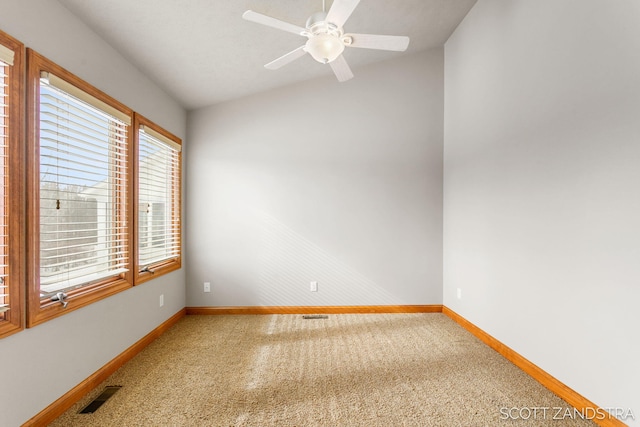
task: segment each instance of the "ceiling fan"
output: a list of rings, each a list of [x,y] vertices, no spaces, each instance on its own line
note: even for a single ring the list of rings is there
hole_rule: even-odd
[[[406,51],[410,38],[403,36],[374,35],[368,34],[344,33],[343,26],[361,0],[334,0],[329,11],[325,13],[325,6],[323,1],[323,11],[315,13],[308,18],[305,28],[279,20],[275,18],[249,10],[243,13],[243,19],[303,36],[308,38],[306,44],[284,55],[265,65],[267,69],[275,70],[294,61],[308,53],[317,61],[324,64],[329,64],[340,83],[346,81],[354,76],[342,53],[346,47],[351,47],[395,51]]]

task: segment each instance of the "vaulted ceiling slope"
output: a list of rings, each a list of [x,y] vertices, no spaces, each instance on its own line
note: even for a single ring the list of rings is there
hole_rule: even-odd
[[[330,67],[316,62],[308,55],[276,71],[266,70],[263,65],[304,44],[306,38],[242,20],[242,13],[249,9],[304,27],[308,16],[322,10],[322,0],[100,0],[58,0],[102,37],[131,62],[163,88],[187,109],[195,109],[290,84],[323,76],[333,77]],[[411,40],[408,50],[404,53],[363,49],[349,49],[343,53],[357,77],[357,67],[431,48],[442,46],[477,0],[362,0],[345,25],[345,31],[350,32],[409,36]],[[326,0],[327,9],[331,6],[332,0]]]

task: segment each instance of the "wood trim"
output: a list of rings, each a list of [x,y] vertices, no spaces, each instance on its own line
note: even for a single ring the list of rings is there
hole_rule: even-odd
[[[536,380],[542,385],[574,407],[579,410],[584,410],[585,408],[600,409],[598,406],[545,371],[521,355],[499,341],[452,310],[443,305],[442,312],[484,343]],[[594,419],[593,421],[600,426],[605,427],[623,427],[627,425],[610,415],[608,418],[602,420]]]
[[[443,305],[378,305],[376,306],[240,306],[218,307],[187,307],[186,310],[187,315],[258,315],[281,314],[353,314],[388,313],[437,313],[442,312]]]
[[[37,66],[37,72],[36,76],[28,75],[30,79],[34,77],[38,82],[40,78],[40,71],[45,71],[50,73],[103,102],[113,108],[130,117],[132,122],[133,111],[128,107],[114,98],[80,78],[71,72],[62,67],[31,49],[27,49],[28,62],[31,62],[31,66]]]
[[[174,325],[186,314],[186,310],[182,309],[157,327],[123,352],[76,386],[22,425],[22,427],[39,426],[48,425],[72,406],[85,395],[99,385],[111,375],[140,352],[152,342]]]
[[[25,49],[22,43],[0,30],[0,44],[14,51],[13,66],[8,67],[8,78],[9,84],[7,91],[9,101],[8,108],[9,115],[7,141],[7,156],[5,163],[9,172],[6,178],[8,190],[4,197],[9,201],[2,214],[7,216],[7,241],[3,243],[8,245],[9,251],[7,255],[9,276],[8,285],[8,302],[10,310],[0,319],[0,339],[22,330],[24,326],[24,289],[25,273],[24,266],[25,246],[24,241],[25,225],[23,220],[25,216],[24,205],[25,201],[24,170],[24,79],[25,73],[24,53]]]
[[[39,287],[39,198],[39,170],[38,163],[40,154],[38,141],[39,129],[38,119],[39,113],[39,91],[38,87],[39,71],[33,62],[31,50],[27,49],[26,101],[26,156],[27,160],[26,171],[26,184],[28,196],[26,200],[26,242],[26,293],[27,327],[31,326],[40,310]]]

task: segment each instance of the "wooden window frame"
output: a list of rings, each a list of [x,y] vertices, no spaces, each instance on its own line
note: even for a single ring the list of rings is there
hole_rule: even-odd
[[[8,77],[9,113],[7,145],[9,174],[7,178],[8,190],[8,244],[10,248],[8,256],[8,267],[10,274],[8,293],[9,309],[4,319],[0,321],[0,339],[22,330],[24,326],[24,294],[25,272],[24,266],[25,254],[25,247],[23,237],[25,233],[25,225],[23,220],[25,212],[25,188],[23,176],[24,162],[24,45],[4,32],[0,31],[0,43],[14,52],[13,66],[8,67]]]
[[[182,150],[178,154],[179,161],[177,190],[178,204],[178,210],[177,215],[179,219],[178,226],[178,235],[179,255],[177,258],[161,261],[150,266],[147,271],[139,271],[142,267],[139,263],[139,211],[138,207],[139,203],[139,133],[141,126],[146,126],[177,144],[182,146],[181,139],[162,128],[150,120],[135,112],[132,129],[135,151],[132,158],[134,174],[133,183],[135,191],[133,232],[135,243],[134,242],[135,282],[135,286],[181,268],[182,252]]]
[[[39,124],[40,72],[49,72],[132,118],[133,111],[108,95],[31,49],[27,49],[27,183],[28,196],[26,201],[27,209],[27,266],[26,270],[27,288],[27,327],[31,327],[93,303],[132,287],[134,278],[133,268],[134,250],[133,246],[135,229],[133,225],[133,185],[131,161],[134,150],[134,144],[132,136],[132,126],[128,126],[127,138],[128,142],[127,195],[120,195],[126,203],[126,212],[124,220],[128,224],[126,246],[129,252],[127,267],[128,272],[66,292],[68,305],[64,307],[59,301],[53,301],[49,298],[40,299],[40,240],[39,229],[40,221],[39,192],[40,182],[39,165],[40,159]]]

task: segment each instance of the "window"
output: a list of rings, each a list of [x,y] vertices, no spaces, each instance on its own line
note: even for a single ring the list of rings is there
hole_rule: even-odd
[[[0,213],[0,337],[6,336],[22,329],[22,316],[24,272],[23,268],[24,246],[21,237],[24,233],[24,227],[21,220],[24,216],[23,206],[24,192],[23,180],[19,174],[22,160],[21,149],[23,130],[22,111],[23,45],[0,30]]]
[[[30,140],[29,155],[30,179],[28,209],[30,221],[29,270],[29,326],[33,325],[127,288],[132,284],[131,231],[129,209],[131,204],[129,131],[132,113],[129,109],[33,51],[28,50],[29,98],[32,102],[29,120]]]
[[[136,217],[138,234],[137,250],[138,284],[150,279],[157,275],[181,268],[181,143],[180,139],[161,129],[145,118],[136,113],[133,126],[137,131],[137,204],[138,208]]]
[[[74,75],[30,49],[25,49],[21,43],[0,31],[0,338],[20,330],[25,326],[31,327],[68,312],[79,308],[181,267],[181,140]]]

